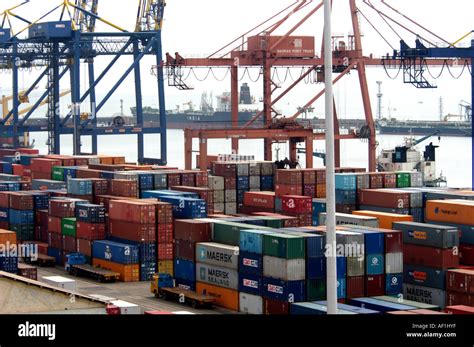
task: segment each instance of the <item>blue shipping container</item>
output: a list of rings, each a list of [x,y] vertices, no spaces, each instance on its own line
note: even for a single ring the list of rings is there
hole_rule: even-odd
[[[272,233],[268,231],[252,230],[241,230],[240,235],[239,250],[241,251],[262,254],[263,252],[263,235]]]
[[[303,302],[301,303],[294,303],[290,305],[290,315],[327,315],[327,306],[320,304],[316,302]],[[342,309],[338,304],[338,314],[341,315],[347,314],[352,315],[357,313],[349,311]]]
[[[249,188],[249,177],[247,176],[238,176],[237,179],[236,183],[237,187],[237,190],[248,190]]]
[[[142,190],[150,190],[154,189],[154,181],[153,176],[152,174],[144,173],[139,173],[138,175],[138,179],[139,189]]]
[[[34,211],[26,210],[20,210],[10,209],[9,212],[9,222],[13,224],[33,224],[34,222]]]
[[[474,226],[450,223],[435,222],[431,222],[427,220],[426,223],[431,223],[439,225],[450,226],[456,227],[460,230],[460,234],[459,243],[462,244],[474,245]]]
[[[0,182],[0,191],[20,191],[21,186],[20,183],[16,182],[13,182],[4,181]]]
[[[414,216],[413,217],[413,221],[419,223],[423,223],[424,219],[424,209],[422,208],[410,208],[410,215]]]
[[[140,263],[151,262],[152,262],[156,261],[157,257],[156,250],[156,244],[154,243],[139,242],[118,238],[114,237],[110,237],[110,240],[113,241],[120,243],[131,245],[138,247]]]
[[[247,273],[239,273],[239,292],[243,292],[259,296],[262,296],[263,290],[263,281],[261,276],[249,274]]]
[[[62,250],[56,248],[48,247],[47,254],[49,256],[55,258],[56,264],[58,265],[62,265],[63,261],[62,256]]]
[[[239,251],[239,272],[243,273],[256,275],[261,276],[263,275],[263,256],[262,254],[246,252],[244,251]]]
[[[187,290],[196,291],[196,283],[197,282],[175,277],[177,278],[173,279],[175,280],[175,286],[179,288],[185,289]]]
[[[23,165],[27,166],[31,165],[31,160],[34,158],[40,157],[38,155],[34,155],[22,154],[20,157],[20,164]]]
[[[412,310],[416,309],[415,307],[401,304],[388,302],[377,299],[371,298],[354,298],[349,303],[350,305],[362,307],[382,312],[397,311],[401,311]]]
[[[306,275],[307,279],[321,279],[326,277],[326,258],[324,257],[310,257],[306,259]]]
[[[441,269],[437,269],[423,266],[416,265],[404,264],[403,269],[403,280],[405,283],[434,288],[445,290],[446,286],[446,270]]]
[[[261,176],[260,179],[260,188],[262,191],[266,189],[273,189],[274,184],[273,183],[273,176]]]
[[[382,254],[385,252],[384,249],[385,237],[383,232],[374,231],[370,230],[364,230],[362,226],[361,228],[351,230],[355,232],[364,234],[364,242],[365,248],[364,250],[366,254]]]
[[[166,189],[167,187],[167,175],[164,173],[151,173],[153,176],[153,189]]]
[[[152,280],[154,274],[156,274],[157,266],[156,262],[142,262],[140,265],[140,280],[143,281],[148,281]]]
[[[385,289],[386,295],[398,295],[403,293],[403,274],[399,273],[400,274],[386,274],[385,278],[386,280]]]
[[[335,174],[335,189],[338,190],[338,189],[343,190],[356,190],[356,184],[357,180],[356,175],[349,173],[337,173],[339,174]]]
[[[137,246],[105,240],[98,241],[93,241],[92,248],[92,254],[94,258],[102,259],[121,264],[135,264],[139,263],[139,251]]]
[[[0,256],[0,271],[3,271],[15,274],[18,272],[18,257],[8,257]]]
[[[313,226],[317,226],[320,225],[319,220],[319,214],[321,213],[325,213],[326,211],[326,200],[324,199],[313,199],[312,204],[312,218]]]
[[[175,277],[189,281],[195,282],[195,274],[196,270],[195,267],[195,263],[190,261],[177,258],[175,260],[174,269]]]
[[[91,180],[87,179],[83,179],[69,178],[67,181],[67,185],[68,193],[76,195],[92,195],[93,193],[93,185]]]
[[[17,182],[21,181],[22,180],[21,176],[9,174],[4,173],[0,173],[0,181]]]
[[[5,222],[9,222],[9,209],[7,208],[0,208],[0,221]]]
[[[32,182],[32,190],[57,190],[66,189],[67,187],[66,182],[49,180],[45,179],[33,179]]]
[[[46,193],[32,193],[33,197],[35,210],[49,209],[49,195]]]
[[[343,310],[348,311],[359,314],[379,314],[380,312],[373,310],[363,308],[340,303],[338,303],[338,309],[342,309]],[[317,301],[314,303],[322,305],[327,306],[327,301]]]
[[[368,254],[366,258],[366,273],[369,275],[382,275],[384,272],[385,268],[384,259],[384,255],[382,254]]]
[[[357,191],[355,190],[348,190],[336,189],[335,193],[336,199],[336,203],[341,204],[356,204],[357,200]]]
[[[5,162],[1,164],[2,170],[3,173],[8,174],[13,174],[13,168],[12,163],[6,162]]]
[[[265,277],[263,279],[263,296],[268,298],[288,302],[300,302],[305,301],[306,295],[306,286],[305,281],[284,281],[277,279]]]
[[[98,205],[86,203],[79,203],[81,204],[76,204],[75,209],[75,214],[77,221],[80,221],[88,223],[105,223],[105,207],[101,205]]]
[[[345,277],[343,278],[337,278],[337,298],[340,299],[345,299],[346,297],[346,279]]]
[[[282,199],[278,197],[275,197],[275,211],[278,212],[282,212]]]

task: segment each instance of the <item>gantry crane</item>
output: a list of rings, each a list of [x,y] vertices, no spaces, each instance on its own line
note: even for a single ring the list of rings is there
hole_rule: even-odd
[[[4,11],[4,17],[9,18],[13,16],[27,25],[22,30],[14,31],[6,18],[0,28],[0,67],[12,69],[13,106],[0,125],[0,130],[10,132],[15,141],[14,146],[18,147],[18,133],[26,131],[48,131],[50,152],[60,153],[60,134],[74,134],[74,153],[79,154],[84,152],[81,148],[81,136],[92,136],[92,153],[98,153],[97,139],[98,135],[124,134],[133,134],[138,136],[138,158],[140,162],[165,164],[167,160],[166,151],[166,124],[163,74],[158,74],[157,83],[160,108],[160,119],[150,126],[144,124],[142,114],[140,64],[145,55],[155,56],[157,65],[162,66],[161,30],[165,3],[161,0],[140,1],[139,16],[143,20],[137,21],[136,31],[129,31],[107,20],[98,14],[98,0],[62,0],[59,5],[51,9],[37,20],[30,21],[12,12],[18,7]],[[121,125],[102,127],[97,125],[97,116],[106,103],[133,71],[135,75],[134,81],[137,104],[137,119],[132,126]],[[34,104],[32,110],[20,118],[18,84],[18,73],[23,69],[29,69],[34,66],[44,68],[36,80],[25,92],[26,97],[43,79],[47,79],[47,89]],[[60,112],[60,81],[68,72],[70,76],[71,92],[71,111],[62,118]],[[159,134],[161,139],[161,157],[158,159],[144,158],[144,134]],[[28,121],[31,115],[45,100],[49,103],[47,121],[42,123]],[[115,80],[112,87],[104,90],[106,94],[100,101],[96,100],[96,90],[108,76]],[[115,70],[112,77],[110,71],[121,57],[132,57],[132,61],[123,72]],[[81,91],[81,62],[87,63],[88,81],[85,92]],[[99,20],[114,30],[109,32],[98,32],[95,25]],[[55,13],[60,13],[57,22],[40,23],[42,19]],[[109,58],[105,67],[98,71],[96,60]],[[52,32],[47,33],[40,31],[50,24]],[[90,104],[90,112],[83,112],[87,100]],[[30,4],[35,1],[25,1],[22,5]],[[28,38],[19,37],[26,33]]]

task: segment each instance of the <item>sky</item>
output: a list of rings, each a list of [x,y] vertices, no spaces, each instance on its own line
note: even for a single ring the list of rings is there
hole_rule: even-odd
[[[163,32],[163,51],[172,53],[177,52],[186,57],[204,57],[223,46],[293,2],[288,0],[241,0],[237,1],[219,0],[167,0]],[[454,79],[447,71],[436,81],[437,89],[420,90],[410,85],[404,84],[401,75],[392,81],[383,68],[368,68],[367,74],[373,112],[376,108],[377,81],[382,81],[383,97],[383,115],[406,119],[439,119],[439,97],[443,98],[443,114],[459,113],[458,103],[462,100],[470,101],[470,81],[467,69],[459,79]],[[385,0],[391,5],[448,41],[453,42],[473,29],[472,18],[474,7],[472,0],[457,0],[448,4],[440,0]],[[203,91],[212,92],[216,95],[230,90],[230,76],[221,82],[211,78],[201,82],[191,77],[187,82],[195,88],[190,91],[179,91],[172,87],[166,87],[167,109],[174,109],[191,100],[198,107]],[[336,105],[341,118],[363,118],[363,111],[356,72],[340,80],[335,89]],[[99,15],[129,30],[133,30],[137,8],[137,0],[99,0]],[[292,115],[299,106],[303,105],[323,88],[321,84],[302,84],[275,106],[285,115]],[[361,29],[363,33],[364,54],[377,57],[391,52],[391,47],[385,43],[365,20],[361,17]],[[333,33],[346,35],[352,31],[349,14],[348,0],[334,0]],[[157,106],[156,82],[150,72],[151,67],[155,62],[149,57],[143,60],[142,68],[144,105]],[[133,81],[131,76],[104,108],[102,115],[110,115],[120,111],[120,99],[124,99],[126,114],[135,101],[130,91]],[[29,4],[17,9],[16,13],[30,20],[34,20],[49,9],[60,4],[60,0],[31,0]],[[361,0],[356,2],[364,15],[369,19],[394,47],[398,47],[400,38]],[[321,45],[323,19],[321,10],[296,31],[294,35],[314,36],[318,52]],[[123,58],[97,91],[100,99],[130,63],[130,59]],[[258,100],[262,95],[262,79],[252,83],[247,74],[242,81],[250,84],[252,93]],[[37,75],[38,71],[25,71],[20,73],[20,87],[27,86]],[[9,72],[1,71],[1,93],[8,94],[11,75]],[[322,117],[324,113],[324,104],[322,100],[315,103],[314,115]],[[397,28],[397,32],[410,44],[414,44],[415,36]],[[277,34],[282,34],[303,17],[296,15]],[[21,1],[0,0],[0,11]],[[107,58],[96,60],[98,71],[107,63]],[[215,69],[214,74],[219,78],[226,74],[226,69]],[[97,27],[97,31],[115,31],[101,23]],[[251,80],[259,76],[259,69],[250,69]],[[371,0],[379,9],[388,9],[377,0]],[[415,26],[392,12],[388,11],[405,24]],[[13,21],[15,31],[24,26],[17,21]],[[60,17],[56,11],[47,20],[56,20]],[[206,71],[196,70],[197,77],[203,77]],[[462,70],[458,67],[451,72],[457,76]],[[68,100],[63,100],[62,109],[67,110]],[[301,69],[294,69],[291,74],[297,77]],[[68,82],[66,78],[60,89],[67,89]],[[432,73],[436,78],[440,71],[433,68]],[[281,69],[279,74],[282,79],[287,72]],[[307,8],[316,6],[320,1],[314,1]],[[33,96],[41,94],[43,85]],[[281,87],[289,85],[291,81],[286,81]],[[87,81],[84,73],[81,80]],[[431,41],[440,41],[434,37]],[[388,71],[394,75],[397,71]]]

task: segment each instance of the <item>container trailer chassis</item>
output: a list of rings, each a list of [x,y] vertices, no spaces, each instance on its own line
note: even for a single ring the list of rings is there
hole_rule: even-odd
[[[26,257],[24,259],[25,263],[39,266],[40,267],[54,267],[56,264],[56,259],[53,257],[46,255],[42,254],[38,254],[36,259],[34,261],[32,258]]]
[[[80,276],[92,278],[96,280],[100,283],[107,283],[114,282],[119,280],[120,274],[112,271],[97,267],[92,266],[88,264],[81,264],[79,265],[69,265],[68,271],[70,275],[78,277]]]
[[[213,297],[206,295],[201,295],[189,290],[184,289],[176,287],[166,287],[164,288],[158,288],[154,289],[155,297],[162,299],[167,300],[179,301],[181,303],[185,303],[196,309],[201,308],[212,308],[215,301]]]

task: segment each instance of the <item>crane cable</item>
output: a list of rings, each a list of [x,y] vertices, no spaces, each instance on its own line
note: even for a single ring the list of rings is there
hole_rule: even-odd
[[[402,64],[400,61],[398,68],[398,70],[395,76],[392,77],[389,73],[388,70],[386,63],[385,65],[385,60],[382,59],[382,65],[386,74],[390,79],[395,80],[397,79],[402,69]]]
[[[370,7],[375,11],[377,12],[377,13],[387,25],[399,38],[400,40],[404,40],[403,39],[399,34],[388,22],[384,17],[380,11],[374,7],[370,1],[371,0],[363,0],[363,1],[366,5]]]
[[[359,7],[357,10],[362,16],[370,25],[378,34],[387,44],[388,45],[389,45],[392,50],[396,50],[395,49],[390,43],[382,34],[373,24],[364,14],[360,9]]]

